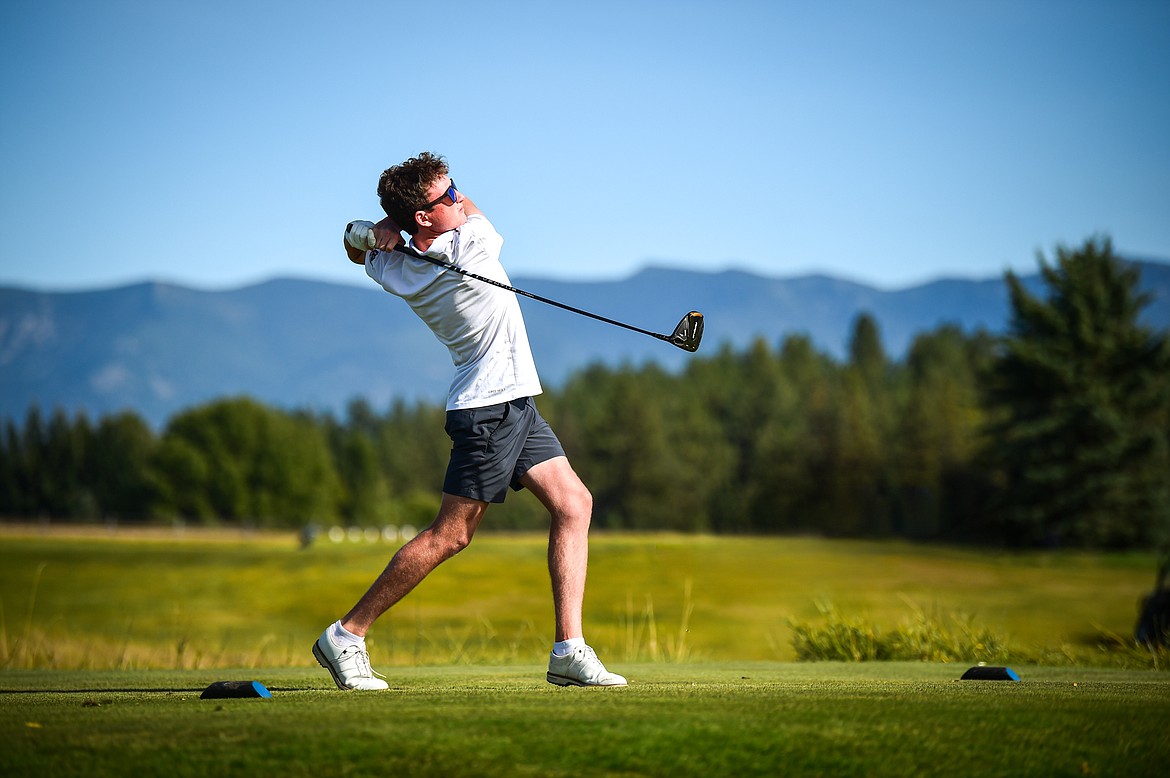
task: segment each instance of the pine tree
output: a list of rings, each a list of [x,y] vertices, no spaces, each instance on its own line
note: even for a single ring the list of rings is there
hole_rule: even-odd
[[[1011,537],[1018,541],[1120,547],[1144,545],[1164,539],[1170,524],[1170,423],[1170,350],[1165,333],[1155,333],[1140,324],[1138,315],[1149,299],[1136,292],[1140,271],[1117,260],[1108,239],[1088,241],[1076,251],[1058,248],[1055,265],[1039,260],[1048,298],[1038,300],[1011,272],[1007,275],[1013,311],[1010,329],[994,369],[992,400],[1001,418],[992,434],[992,460],[998,467],[1004,489],[999,517]]]
[[[892,410],[889,400],[889,367],[876,321],[871,314],[862,313],[855,320],[848,347],[849,361],[841,372],[831,444],[833,460],[826,485],[833,507],[831,524],[825,527],[828,531],[843,535],[884,534],[889,529],[888,438],[887,430]]]
[[[102,418],[93,432],[93,444],[87,454],[86,475],[102,518],[141,520],[148,517],[154,496],[150,473],[150,461],[156,442],[155,436],[145,421],[135,413],[127,411]]]
[[[984,419],[981,405],[980,376],[991,350],[992,338],[983,332],[967,337],[957,325],[944,325],[934,331],[921,333],[915,339],[906,358],[907,402],[899,418],[900,427],[896,438],[897,479],[901,492],[898,532],[916,538],[954,538],[968,527],[972,516],[986,509],[984,496],[989,493],[980,469],[975,467],[975,455]]]

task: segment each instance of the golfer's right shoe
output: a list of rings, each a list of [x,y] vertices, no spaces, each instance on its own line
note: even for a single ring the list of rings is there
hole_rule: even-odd
[[[609,672],[597,657],[593,649],[587,645],[579,647],[562,657],[550,654],[549,668],[546,677],[548,682],[562,686],[603,687],[618,687],[627,685],[626,679],[622,676]]]
[[[321,666],[329,671],[336,685],[343,690],[387,690],[389,685],[372,670],[367,652],[363,646],[337,646],[325,631],[311,649],[313,654]]]

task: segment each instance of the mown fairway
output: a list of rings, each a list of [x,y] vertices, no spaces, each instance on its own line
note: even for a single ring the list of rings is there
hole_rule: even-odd
[[[1159,775],[1170,758],[1170,677],[1160,672],[1023,668],[1021,683],[956,681],[958,668],[936,664],[657,663],[624,665],[633,682],[627,689],[591,690],[554,688],[541,679],[538,666],[409,668],[394,671],[389,692],[365,695],[331,690],[322,674],[293,669],[254,671],[8,671],[0,674],[0,775],[158,775],[272,774],[291,775],[920,775]],[[212,679],[242,675],[263,677],[274,694],[271,700],[199,700],[199,690]]]
[[[843,614],[892,628],[913,617],[913,608],[947,617],[966,614],[977,625],[1001,633],[1020,659],[1038,657],[1047,663],[1111,664],[1096,646],[1101,633],[1132,634],[1139,597],[1153,586],[1155,563],[1153,555],[1056,553],[1003,554],[908,545],[799,538],[736,538],[598,535],[593,540],[586,614],[587,636],[607,661],[793,661],[790,621],[817,623],[817,601],[829,601]],[[302,551],[292,535],[252,536],[163,531],[136,537],[96,530],[91,537],[22,534],[9,529],[0,535],[0,667],[71,669],[254,667],[305,667],[313,664],[307,648],[325,625],[342,615],[388,560],[394,546],[322,542]],[[369,640],[375,666],[539,663],[548,647],[552,629],[543,537],[482,534],[465,552],[442,567],[373,630]]]
[[[896,544],[790,539],[602,535],[594,538],[587,615],[588,636],[611,667],[632,679],[630,688],[615,690],[560,689],[542,679],[551,628],[542,537],[485,535],[423,584],[369,639],[375,665],[389,675],[391,691],[372,695],[338,692],[309,656],[309,643],[360,593],[393,551],[393,546],[325,542],[301,551],[291,536],[244,537],[235,533],[44,535],[7,529],[0,540],[0,775],[411,774],[558,775],[945,774],[1159,774],[1170,756],[1170,673],[1106,668],[1118,659],[1095,646],[1100,633],[1131,631],[1137,598],[1152,585],[1153,558],[1147,555],[992,554]],[[916,609],[943,614],[970,614],[975,623],[1000,631],[1027,656],[1054,657],[1062,666],[1013,662],[1021,683],[958,681],[965,663],[794,663],[789,622],[816,622],[818,600],[830,600],[839,611],[894,628]],[[271,700],[199,700],[199,692],[215,680],[260,680],[274,692]]]

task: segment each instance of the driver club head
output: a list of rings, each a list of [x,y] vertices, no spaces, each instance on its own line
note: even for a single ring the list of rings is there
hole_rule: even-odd
[[[695,311],[691,311],[682,319],[669,339],[670,343],[688,352],[694,352],[698,350],[702,338],[704,327],[704,319],[702,313]]]

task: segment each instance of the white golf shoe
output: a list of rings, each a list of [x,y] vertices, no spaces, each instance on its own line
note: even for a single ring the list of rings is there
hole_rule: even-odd
[[[550,653],[549,667],[546,677],[549,683],[564,686],[601,687],[618,687],[627,685],[626,679],[622,676],[609,672],[597,657],[593,649],[587,645],[576,648],[562,658]]]
[[[329,671],[336,685],[343,690],[356,690],[367,691],[388,689],[388,685],[371,667],[368,654],[363,646],[338,646],[330,638],[327,630],[315,643],[312,650],[314,656],[322,667]]]

